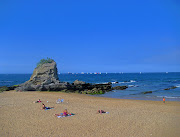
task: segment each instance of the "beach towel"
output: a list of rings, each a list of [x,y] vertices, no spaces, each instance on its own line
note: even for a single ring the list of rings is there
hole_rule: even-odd
[[[57,116],[58,118],[69,117],[74,115],[76,114],[71,113],[71,114],[66,115],[68,116]]]
[[[98,113],[101,114],[109,114],[109,112],[104,112],[106,113]]]
[[[47,107],[43,110],[49,110],[54,108]]]

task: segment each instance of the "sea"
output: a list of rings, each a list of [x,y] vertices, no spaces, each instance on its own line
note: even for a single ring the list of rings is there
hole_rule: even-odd
[[[84,81],[88,83],[94,84],[101,83],[106,83],[111,82],[113,87],[116,86],[128,86],[128,88],[124,90],[114,90],[101,95],[94,95],[92,96],[104,97],[113,98],[124,99],[143,100],[147,100],[162,101],[162,98],[165,97],[167,102],[168,101],[180,101],[180,72],[164,72],[160,73],[98,73],[82,73],[84,74],[78,73],[64,73],[57,75],[59,76],[59,80],[63,82],[69,82],[71,83],[76,80]],[[0,87],[3,86],[11,86],[20,84],[30,79],[31,74],[0,74]],[[143,92],[147,92],[148,91],[152,91],[152,93],[143,94]],[[163,89],[168,89],[169,88],[171,89],[167,90]],[[172,88],[170,87],[175,87],[177,88]]]

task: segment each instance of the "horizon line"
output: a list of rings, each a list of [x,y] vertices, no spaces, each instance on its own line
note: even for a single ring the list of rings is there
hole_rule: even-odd
[[[180,72],[173,72],[175,71],[170,72],[166,71],[167,72],[163,71],[161,72],[62,72],[57,74],[117,74],[132,73],[142,73],[140,74],[145,73],[180,73]],[[1,74],[34,74],[32,73],[0,73]]]

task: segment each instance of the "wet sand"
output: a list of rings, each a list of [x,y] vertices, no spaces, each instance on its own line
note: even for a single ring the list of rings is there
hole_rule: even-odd
[[[78,94],[70,93],[41,92],[20,92],[11,91],[7,92],[0,93],[0,137],[11,137],[15,136],[20,137],[26,136],[27,137],[33,136],[42,137],[60,137],[58,136],[67,137],[79,137],[83,136],[106,137],[176,137],[180,136],[180,102],[173,102],[167,101],[165,104],[161,101],[152,101],[134,100],[116,99],[110,98],[96,97]],[[58,118],[53,115],[56,113],[61,113],[66,107],[70,113],[71,112],[76,115],[70,117]],[[56,108],[49,110],[41,110],[42,103],[34,103],[32,102],[41,99],[46,106]],[[96,114],[98,108],[109,112],[109,114]],[[59,98],[64,99],[64,102],[60,104],[56,104],[56,100]]]

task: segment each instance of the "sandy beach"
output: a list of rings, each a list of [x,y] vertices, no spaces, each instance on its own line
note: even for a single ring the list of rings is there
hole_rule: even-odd
[[[0,137],[11,137],[16,136],[21,137],[25,136],[28,137],[32,136],[43,137],[60,137],[58,136],[67,137],[93,136],[100,137],[147,137],[176,137],[180,136],[180,102],[166,102],[165,104],[161,101],[152,101],[130,100],[117,99],[97,97],[71,93],[43,92],[20,92],[11,91],[7,92],[0,93]],[[53,115],[56,113],[61,113],[66,107],[70,113],[74,113],[74,116],[68,117],[58,118]],[[41,99],[46,106],[50,107],[54,107],[54,109],[48,110],[41,110],[42,103],[34,103],[32,102]],[[96,114],[98,108],[109,112],[109,114]],[[56,100],[59,98],[64,99],[64,102],[60,104],[56,104]]]

